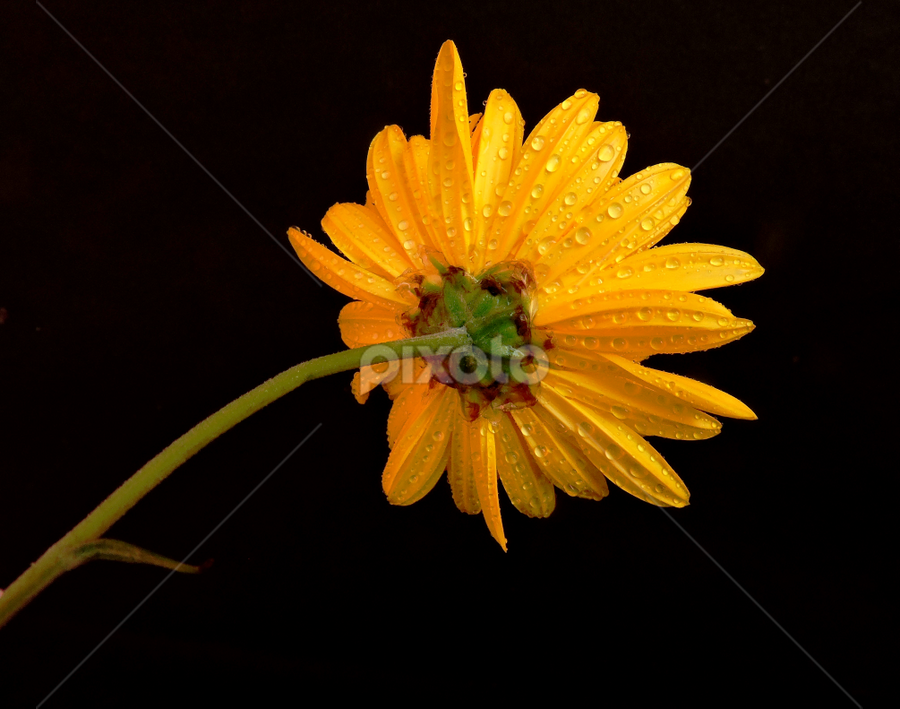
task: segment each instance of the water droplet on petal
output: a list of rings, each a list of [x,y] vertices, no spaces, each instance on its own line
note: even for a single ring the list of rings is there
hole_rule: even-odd
[[[623,208],[621,204],[616,202],[610,205],[607,210],[607,214],[614,219],[619,218],[623,212]]]
[[[603,162],[607,162],[613,159],[615,152],[614,148],[610,145],[606,144],[600,148],[597,154],[597,159]]]
[[[531,146],[533,150],[537,151],[541,150],[544,146],[545,140],[543,136],[537,136],[531,140]]]
[[[543,192],[543,186],[539,184],[535,185],[531,192],[531,197],[534,199],[538,199],[542,196]]]
[[[511,213],[512,205],[510,201],[504,201],[499,205],[498,210],[498,214],[501,216],[507,216]]]
[[[576,231],[575,238],[579,244],[583,245],[587,244],[590,240],[592,235],[590,230],[586,227],[581,227]]]
[[[561,159],[561,156],[558,154],[554,154],[547,162],[545,166],[546,171],[552,173],[556,171],[559,167]]]
[[[680,267],[680,260],[674,257],[671,257],[666,260],[665,265],[666,269],[676,269]]]

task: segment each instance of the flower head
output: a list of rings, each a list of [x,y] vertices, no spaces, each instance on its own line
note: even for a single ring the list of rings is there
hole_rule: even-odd
[[[740,283],[760,276],[764,270],[748,253],[702,243],[654,246],[678,223],[688,206],[689,169],[662,163],[621,180],[628,136],[620,122],[595,122],[599,96],[581,89],[557,106],[527,136],[516,104],[504,90],[493,90],[482,114],[469,115],[462,68],[454,43],[442,46],[432,79],[431,138],[405,136],[398,126],[388,126],[373,139],[367,160],[367,204],[337,204],[328,211],[321,225],[346,260],[294,228],[288,234],[302,261],[332,287],[356,300],[343,309],[338,320],[345,344],[358,347],[464,326],[475,344],[468,350],[404,361],[403,376],[388,377],[397,368],[366,366],[355,376],[354,390],[361,402],[381,382],[395,403],[387,424],[391,452],[383,474],[383,487],[392,504],[410,505],[430,491],[446,469],[457,507],[470,514],[482,513],[494,538],[506,549],[499,507],[498,477],[515,507],[528,516],[547,517],[555,506],[555,487],[573,496],[600,500],[608,494],[606,479],[651,504],[680,507],[689,503],[687,487],[644,436],[697,440],[717,435],[722,425],[710,414],[749,419],[756,416],[736,398],[699,382],[646,367],[640,362],[656,353],[684,353],[717,347],[751,332],[753,325],[697,291]]]

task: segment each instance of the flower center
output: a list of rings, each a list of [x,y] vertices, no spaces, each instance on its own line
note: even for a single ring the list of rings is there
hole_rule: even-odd
[[[432,365],[432,378],[461,392],[465,414],[469,420],[476,420],[487,405],[502,411],[533,406],[536,402],[533,390],[539,383],[543,352],[532,344],[531,320],[534,314],[534,275],[527,262],[509,261],[496,264],[476,277],[459,268],[434,262],[440,274],[418,277],[414,290],[419,298],[418,307],[404,316],[406,328],[415,336],[439,333],[452,328],[465,327],[474,344],[449,352],[439,352],[424,358]]]

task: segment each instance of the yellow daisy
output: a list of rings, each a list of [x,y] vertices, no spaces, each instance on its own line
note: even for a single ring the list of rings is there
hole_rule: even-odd
[[[599,96],[581,89],[554,108],[525,138],[524,123],[513,99],[502,89],[492,91],[481,114],[469,115],[462,66],[454,43],[442,46],[433,75],[430,140],[418,135],[407,139],[398,126],[388,126],[374,138],[367,158],[367,204],[337,204],[328,211],[321,225],[346,260],[294,228],[288,234],[301,260],[330,286],[355,300],[343,309],[338,320],[344,342],[354,348],[465,326],[475,344],[465,351],[404,361],[403,367],[368,366],[354,376],[354,390],[361,402],[381,382],[394,401],[387,427],[391,450],[382,484],[391,504],[409,505],[429,493],[446,469],[456,505],[469,515],[482,512],[492,536],[506,549],[499,505],[498,477],[514,506],[528,516],[545,517],[555,508],[555,487],[573,496],[598,500],[608,495],[607,480],[655,505],[681,507],[689,503],[687,487],[644,436],[697,440],[717,435],[722,425],[710,414],[755,420],[753,412],[736,398],[697,381],[645,367],[640,361],[656,353],[684,353],[717,347],[751,332],[753,325],[697,291],[745,282],[764,272],[749,254],[716,245],[684,244],[654,247],[679,221],[688,206],[689,169],[662,163],[624,179],[619,178],[628,136],[620,122],[595,122]]]

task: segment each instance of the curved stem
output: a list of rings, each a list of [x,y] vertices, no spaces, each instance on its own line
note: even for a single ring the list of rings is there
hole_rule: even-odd
[[[0,595],[0,628],[50,583],[65,572],[84,561],[76,552],[87,543],[95,541],[140,500],[179,466],[220,435],[265,406],[308,381],[359,367],[373,361],[365,355],[373,348],[361,347],[332,354],[299,364],[274,377],[230,403],[200,423],[175,441],[141,468],[68,533],[51,547]],[[472,343],[464,327],[436,334],[379,344],[378,354],[383,355],[388,349],[400,358],[431,354],[441,347],[455,348]]]

